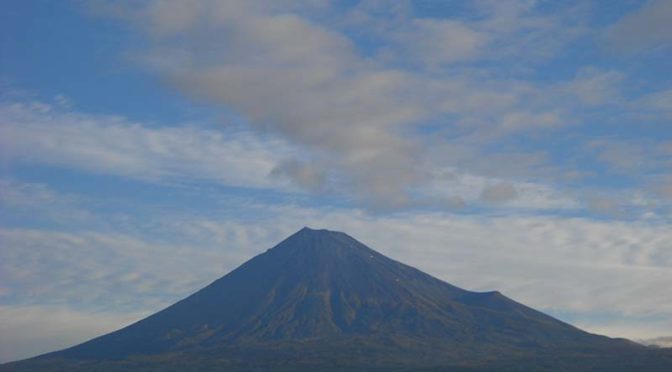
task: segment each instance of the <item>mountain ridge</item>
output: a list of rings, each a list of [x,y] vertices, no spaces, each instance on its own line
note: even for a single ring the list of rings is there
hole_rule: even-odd
[[[304,227],[275,246],[256,256],[197,292],[150,316],[124,328],[67,349],[39,356],[22,364],[57,362],[112,365],[140,360],[153,361],[167,357],[173,364],[186,358],[200,361],[204,366],[216,359],[233,369],[252,363],[295,366],[316,365],[322,368],[345,362],[356,368],[378,366],[424,368],[438,365],[484,368],[520,358],[544,363],[558,359],[563,363],[570,362],[569,356],[591,360],[611,360],[622,355],[647,355],[647,349],[627,341],[591,334],[512,300],[497,291],[483,292],[467,291],[381,254],[342,232]],[[663,365],[672,367],[672,361],[663,357]]]

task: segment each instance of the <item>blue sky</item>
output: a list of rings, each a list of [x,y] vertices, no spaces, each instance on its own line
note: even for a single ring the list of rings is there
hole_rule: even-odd
[[[510,297],[595,332],[638,339],[672,335],[672,228],[672,1],[578,1],[508,0],[448,1],[337,1],[307,0],[257,1],[9,1],[0,14],[0,361],[13,360],[73,344],[132,322],[184,297],[305,225],[345,231],[376,249],[459,286],[474,290],[500,290]]]

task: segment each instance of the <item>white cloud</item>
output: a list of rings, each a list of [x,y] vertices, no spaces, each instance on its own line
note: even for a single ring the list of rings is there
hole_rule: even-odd
[[[152,181],[184,180],[191,178],[211,181],[227,185],[262,188],[282,188],[283,184],[269,175],[281,161],[295,156],[295,151],[282,141],[260,137],[249,132],[222,128],[208,129],[192,125],[176,127],[155,127],[132,122],[120,117],[84,114],[63,110],[41,103],[14,103],[0,104],[0,149],[4,163],[29,163],[48,164],[73,168],[90,172],[123,176]]]

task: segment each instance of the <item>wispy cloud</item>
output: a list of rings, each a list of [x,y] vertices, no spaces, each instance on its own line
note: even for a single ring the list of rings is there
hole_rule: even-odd
[[[87,173],[116,176],[160,184],[202,182],[235,187],[296,193],[332,194],[350,200],[351,178],[317,161],[305,150],[290,145],[283,140],[238,129],[192,124],[162,128],[149,123],[134,122],[122,117],[82,113],[71,109],[39,102],[14,102],[0,104],[0,142],[5,166],[45,165],[78,170]],[[424,161],[419,160],[414,169],[423,174],[423,180],[409,191],[409,199],[404,206],[417,208],[434,207],[480,207],[495,208],[503,206],[550,212],[554,210],[579,209],[576,198],[548,184],[526,181],[516,168],[523,167],[525,173],[539,161],[534,154],[519,154],[497,155],[514,161],[495,167],[487,159],[475,160],[476,148],[451,147],[427,151]],[[7,179],[3,199],[6,205],[29,202],[35,208],[59,209],[55,205],[67,202],[68,195],[53,196],[40,184],[25,184]],[[467,173],[454,166],[440,166],[435,163],[447,156],[457,163],[466,162],[483,175]],[[381,205],[375,208],[392,210],[402,206],[379,194]],[[494,198],[493,186],[507,192]],[[390,188],[404,184],[393,182]],[[379,174],[381,184],[387,179]]]
[[[38,102],[6,102],[0,105],[0,145],[4,164],[43,164],[73,168],[93,173],[115,175],[156,182],[176,180],[197,179],[215,182],[231,186],[241,186],[253,188],[290,188],[282,180],[271,177],[271,173],[284,158],[291,158],[296,151],[280,140],[261,137],[245,131],[224,128],[210,129],[195,125],[187,125],[172,127],[158,127],[129,121],[122,117],[85,114]]]
[[[198,247],[172,244],[165,241],[154,241],[119,233],[104,233],[93,231],[79,231],[75,233],[29,229],[5,229],[0,230],[3,285],[8,288],[0,297],[2,303],[72,306],[92,310],[113,309],[118,312],[143,310],[187,294],[220,274],[232,253],[225,250],[218,251],[212,246]],[[125,295],[108,297],[118,291]],[[234,256],[243,253],[237,251]]]

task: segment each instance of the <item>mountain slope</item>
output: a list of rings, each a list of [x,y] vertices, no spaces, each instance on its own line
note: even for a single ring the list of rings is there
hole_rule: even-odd
[[[480,293],[463,290],[382,255],[343,233],[304,228],[268,251],[255,257],[203,289],[164,310],[125,328],[65,350],[41,356],[31,362],[42,366],[78,363],[109,361],[109,365],[141,361],[155,366],[165,362],[175,366],[186,360],[197,361],[202,366],[211,364],[235,368],[257,363],[268,366],[333,366],[345,363],[351,366],[405,366],[414,368],[446,365],[485,368],[491,365],[520,365],[525,360],[537,360],[536,366],[551,360],[569,361],[571,357],[608,361],[619,355],[631,355],[630,360],[635,360],[649,351],[629,342],[590,334],[518,303],[497,292]]]

